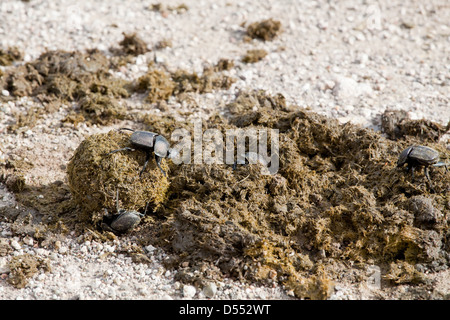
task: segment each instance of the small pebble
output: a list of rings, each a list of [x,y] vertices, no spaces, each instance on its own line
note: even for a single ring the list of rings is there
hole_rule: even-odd
[[[62,246],[58,249],[58,253],[62,254],[66,254],[68,252],[68,248],[64,246]]]
[[[184,285],[183,288],[183,296],[187,298],[193,298],[195,296],[196,292],[196,288],[194,286],[188,285]]]
[[[202,291],[205,296],[205,297],[209,298],[213,298],[215,295],[217,291],[217,287],[215,283],[209,283],[204,286],[203,291]]]
[[[6,259],[2,258],[0,260],[0,274],[2,274],[9,273],[10,271],[10,270],[7,263]]]
[[[15,240],[11,240],[10,244],[12,248],[16,250],[20,250],[22,248],[20,244]]]

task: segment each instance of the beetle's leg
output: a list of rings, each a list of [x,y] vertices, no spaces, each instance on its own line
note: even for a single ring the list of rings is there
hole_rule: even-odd
[[[147,213],[148,206],[150,202],[149,200],[146,204],[143,216],[145,216]]]
[[[117,188],[116,193],[116,209],[118,215],[119,212],[119,191]]]
[[[166,175],[166,174],[164,170],[162,169],[160,165],[161,161],[162,158],[158,156],[155,153],[155,160],[158,167],[164,175],[165,177]]]
[[[436,163],[431,166],[436,167],[444,166],[446,170],[447,173],[448,171],[448,164],[446,162],[440,161]]]
[[[414,174],[415,168],[412,164],[410,167],[408,167],[411,172],[412,181],[414,181]]]
[[[125,147],[120,149],[114,150],[112,151],[106,154],[107,155],[111,155],[109,154],[115,153],[121,151],[126,151],[124,150],[131,151],[135,151],[135,149],[129,147]]]
[[[146,159],[142,169],[141,170],[139,175],[140,177],[145,170],[150,158],[151,154],[150,152],[147,152],[146,157]]]
[[[424,169],[424,173],[428,180],[430,184],[430,189],[431,189],[433,193],[435,193],[433,185],[431,180],[429,176],[429,174],[428,167],[425,167]]]

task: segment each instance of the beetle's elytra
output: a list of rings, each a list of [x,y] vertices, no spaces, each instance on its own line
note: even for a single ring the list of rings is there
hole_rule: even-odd
[[[116,233],[124,233],[130,231],[136,227],[141,221],[141,217],[143,217],[146,212],[143,214],[133,210],[129,211],[124,209],[119,209],[119,192],[117,189],[116,196],[116,208],[117,212],[112,216],[107,213],[105,217],[108,222],[103,222],[101,227],[105,230],[110,231]]]
[[[429,147],[423,146],[410,146],[401,152],[398,161],[397,166],[401,166],[407,163],[410,165],[416,165],[416,166],[420,165],[427,166],[435,164],[439,161],[439,153],[435,150]]]
[[[418,145],[416,146],[410,146],[402,151],[399,156],[397,163],[397,167],[400,167],[407,163],[407,168],[408,172],[411,171],[412,177],[414,179],[414,171],[416,167],[424,166],[424,173],[430,184],[432,190],[434,191],[433,186],[431,180],[429,176],[428,167],[431,166],[443,166],[447,167],[446,163],[439,161],[439,152],[429,147],[425,146]]]
[[[162,158],[166,158],[170,156],[171,148],[170,150],[170,145],[166,138],[156,133],[147,131],[137,131],[132,129],[126,128],[122,128],[118,131],[126,130],[134,132],[130,137],[130,141],[133,147],[137,149],[143,150],[146,154],[146,159],[142,169],[141,170],[139,175],[141,176],[143,172],[144,172],[153,151],[155,156],[155,160],[158,167],[166,177],[166,172],[162,169],[160,165]],[[120,149],[114,150],[108,153],[107,155],[117,152],[126,150],[129,151],[134,151],[134,149],[129,147],[125,147]]]
[[[131,230],[139,224],[141,220],[141,215],[139,212],[135,211],[127,211],[123,209],[121,209],[120,211],[119,209],[119,214],[111,223],[111,228],[120,233],[125,232]]]

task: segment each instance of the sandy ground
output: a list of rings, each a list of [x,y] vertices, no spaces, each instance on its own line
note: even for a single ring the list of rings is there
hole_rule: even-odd
[[[393,108],[407,111],[411,119],[429,119],[445,126],[450,119],[450,6],[447,0],[420,1],[274,1],[164,1],[165,6],[177,6],[184,2],[189,9],[185,12],[148,10],[153,1],[86,1],[2,0],[0,4],[0,50],[16,45],[25,55],[17,64],[34,60],[46,50],[84,50],[95,48],[107,53],[121,41],[124,33],[136,33],[151,47],[162,40],[171,39],[172,47],[140,55],[114,75],[129,80],[136,79],[147,71],[149,62],[155,59],[166,64],[169,69],[181,68],[201,73],[205,64],[214,64],[221,58],[234,59],[236,66],[228,73],[237,79],[230,89],[195,96],[196,111],[206,117],[215,109],[233,99],[239,89],[263,89],[272,94],[282,93],[289,102],[339,120],[343,123],[350,122],[380,131],[380,117],[386,109]],[[0,299],[155,299],[210,298],[209,288],[187,287],[175,280],[173,272],[165,269],[162,263],[166,256],[159,248],[143,248],[151,263],[142,264],[133,262],[123,251],[135,239],[125,236],[109,244],[91,242],[70,232],[53,247],[40,247],[32,238],[16,234],[5,217],[0,223],[0,236],[12,249],[0,259]],[[34,164],[25,177],[27,185],[49,184],[58,180],[67,181],[65,170],[68,161],[81,141],[88,135],[133,124],[125,121],[109,126],[60,126],[61,121],[74,106],[61,106],[58,111],[40,119],[34,127],[15,134],[8,134],[6,128],[15,121],[13,115],[39,103],[29,97],[0,102],[0,163],[15,157]],[[218,284],[211,297],[221,299],[292,299],[292,294],[276,284],[271,288],[227,280]],[[365,282],[356,283],[337,283],[332,299],[422,298],[406,285],[394,288],[372,287]],[[23,289],[16,289],[7,282],[10,257],[25,253],[47,258],[51,261],[51,272],[39,271]],[[244,41],[245,24],[270,18],[282,22],[283,32],[272,41]],[[450,293],[450,283],[448,269],[429,276],[434,290],[442,296]],[[269,53],[262,61],[252,64],[242,63],[240,59],[248,49],[264,49]],[[0,207],[15,207],[14,195],[0,183]],[[129,106],[139,104],[141,97],[134,95],[124,102]],[[169,100],[169,110],[186,107],[181,103]],[[449,149],[448,135],[440,139]],[[2,95],[9,96],[9,92],[3,90]]]

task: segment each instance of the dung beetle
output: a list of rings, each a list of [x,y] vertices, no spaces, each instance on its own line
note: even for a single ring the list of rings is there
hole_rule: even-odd
[[[170,145],[166,138],[156,133],[147,131],[137,131],[132,129],[126,128],[122,128],[118,131],[127,130],[134,132],[130,137],[130,141],[133,146],[137,149],[142,150],[146,152],[146,159],[142,169],[141,170],[139,175],[141,176],[145,169],[151,156],[152,151],[155,156],[155,160],[158,167],[166,177],[166,172],[162,169],[160,165],[162,158],[170,157],[171,151]],[[116,152],[128,150],[129,151],[134,151],[135,149],[129,147],[125,147],[120,149],[114,150],[106,154],[109,155]]]
[[[124,209],[120,209],[118,212],[118,216],[111,222],[110,227],[114,230],[121,233],[132,230],[135,227],[140,223],[141,219],[144,215],[136,211],[128,211]]]
[[[447,171],[447,165],[445,162],[439,161],[439,152],[429,147],[419,145],[415,146],[415,145],[407,148],[400,153],[397,163],[397,167],[400,167],[407,163],[407,168],[408,172],[411,171],[412,179],[414,179],[414,171],[416,167],[424,166],[424,173],[430,184],[432,190],[434,191],[433,186],[431,180],[429,176],[428,167],[430,166],[437,167],[441,166],[445,166]]]
[[[112,217],[107,214],[105,217],[109,223],[102,222],[102,227],[104,230],[111,231],[115,233],[124,233],[133,229],[140,223],[141,219],[145,214],[143,214],[133,210],[129,211],[124,209],[119,208],[118,190],[117,193],[116,202],[116,206],[117,212]]]

